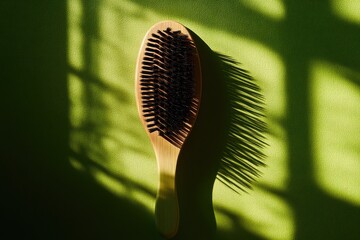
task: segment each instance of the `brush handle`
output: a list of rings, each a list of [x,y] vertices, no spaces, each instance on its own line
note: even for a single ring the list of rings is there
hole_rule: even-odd
[[[156,223],[157,227],[161,234],[167,238],[171,238],[177,233],[179,222],[179,211],[177,194],[175,186],[175,179],[176,167],[180,149],[171,144],[163,138],[156,136],[154,136],[153,142],[157,160],[158,164],[159,180],[159,184],[156,201],[155,208]]]
[[[175,188],[169,184],[173,185],[174,179],[171,179],[167,176],[160,176],[160,184],[156,200],[155,206],[156,224],[158,229],[162,235],[168,238],[172,237],[177,233],[179,222],[179,211],[177,194]],[[163,181],[166,181],[166,183],[162,184]]]

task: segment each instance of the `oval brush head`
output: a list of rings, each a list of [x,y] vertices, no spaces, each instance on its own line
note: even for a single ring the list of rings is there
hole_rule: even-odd
[[[179,220],[179,214],[177,196],[175,185],[175,176],[177,160],[181,149],[195,122],[199,108],[201,93],[201,77],[200,62],[197,50],[188,30],[181,24],[171,21],[165,21],[156,24],[148,31],[144,39],[138,56],[135,79],[136,99],[140,118],[151,140],[156,156],[160,178],[155,208],[156,222],[159,231],[166,237],[171,237],[176,234]]]

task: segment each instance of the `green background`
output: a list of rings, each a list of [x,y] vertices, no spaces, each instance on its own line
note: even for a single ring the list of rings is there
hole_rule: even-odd
[[[138,51],[146,31],[156,22],[168,19],[179,21],[201,37],[213,50],[232,57],[251,73],[264,92],[268,127],[266,168],[260,169],[263,173],[253,190],[239,195],[217,181],[212,189],[218,239],[358,239],[360,235],[360,106],[360,2],[356,0],[292,1],[278,0],[262,1],[258,0],[198,1],[133,0],[41,1],[4,1],[0,2],[2,63],[1,82],[3,114],[1,157],[2,195],[2,212],[6,222],[0,234],[38,239],[159,239],[154,222],[154,205],[157,183],[156,160],[149,141],[139,121],[136,109],[134,91],[135,64]],[[212,138],[210,133],[204,139]],[[15,226],[16,231],[9,230]]]

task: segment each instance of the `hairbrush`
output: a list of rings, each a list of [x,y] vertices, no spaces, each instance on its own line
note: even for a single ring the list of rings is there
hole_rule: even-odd
[[[136,100],[140,119],[151,141],[156,156],[159,175],[159,182],[155,207],[156,226],[162,235],[169,238],[177,233],[179,221],[179,211],[177,193],[175,183],[176,168],[179,154],[184,143],[194,125],[200,106],[202,78],[201,76],[200,61],[197,49],[189,32],[183,25],[173,21],[163,21],[152,26],[145,36],[141,46],[137,60],[135,82]]]

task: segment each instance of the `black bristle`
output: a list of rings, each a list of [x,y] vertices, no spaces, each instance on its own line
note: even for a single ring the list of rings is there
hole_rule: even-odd
[[[169,28],[152,34],[148,41],[144,56],[142,60],[142,68],[140,81],[143,113],[149,132],[156,132],[165,139],[174,145],[180,147],[190,130],[190,120],[194,118],[197,109],[198,101],[194,101],[195,92],[194,69],[193,59],[194,49],[194,45],[188,36],[178,31],[173,31]]]

